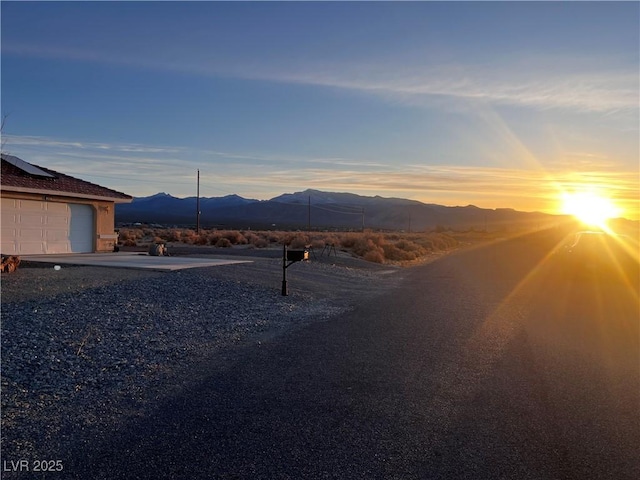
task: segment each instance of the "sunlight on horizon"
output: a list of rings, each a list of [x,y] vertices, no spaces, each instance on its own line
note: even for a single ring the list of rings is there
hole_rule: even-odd
[[[621,209],[615,205],[611,199],[600,193],[593,191],[582,191],[573,193],[563,192],[561,199],[562,203],[561,208],[562,213],[574,216],[579,221],[589,226],[606,229],[608,220],[618,217],[623,213]]]

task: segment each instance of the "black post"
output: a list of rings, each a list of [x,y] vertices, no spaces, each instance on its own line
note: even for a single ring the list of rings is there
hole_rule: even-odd
[[[197,202],[196,209],[197,207],[196,224],[196,232],[199,236],[200,232],[200,198],[199,194],[200,186],[200,179],[199,168],[197,171]]]
[[[283,274],[282,285],[282,289],[281,293],[283,297],[288,295],[287,282],[286,276],[287,260],[287,249],[286,245],[287,244],[283,245]]]

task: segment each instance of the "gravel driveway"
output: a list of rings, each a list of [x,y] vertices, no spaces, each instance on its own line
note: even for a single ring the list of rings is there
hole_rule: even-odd
[[[314,322],[322,321],[351,308],[361,297],[375,295],[396,284],[402,275],[403,269],[372,264],[345,256],[337,256],[296,264],[287,270],[290,296],[281,296],[282,267],[279,258],[255,258],[253,263],[167,272],[156,272],[80,266],[55,270],[49,265],[23,264],[17,272],[2,277],[2,456],[5,461],[52,459],[55,452],[63,452],[76,442],[99,438],[115,424],[143,414],[146,408],[166,396],[188,376],[189,369],[199,362],[213,358],[225,363],[244,348],[258,348],[273,335]]]

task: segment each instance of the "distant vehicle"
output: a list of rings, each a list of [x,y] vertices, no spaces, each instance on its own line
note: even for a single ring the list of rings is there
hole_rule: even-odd
[[[581,231],[576,234],[572,242],[566,245],[559,253],[560,264],[567,273],[578,274],[582,276],[587,275],[604,276],[608,278],[612,275],[623,275],[631,280],[637,278],[640,253],[638,243],[628,236],[598,231]]]

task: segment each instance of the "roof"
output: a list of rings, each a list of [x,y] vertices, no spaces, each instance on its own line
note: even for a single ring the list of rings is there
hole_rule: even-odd
[[[12,155],[1,154],[2,161],[0,183],[3,190],[20,192],[67,196],[81,198],[113,201],[117,203],[127,203],[131,201],[132,197],[123,193],[39,166],[28,163]]]

